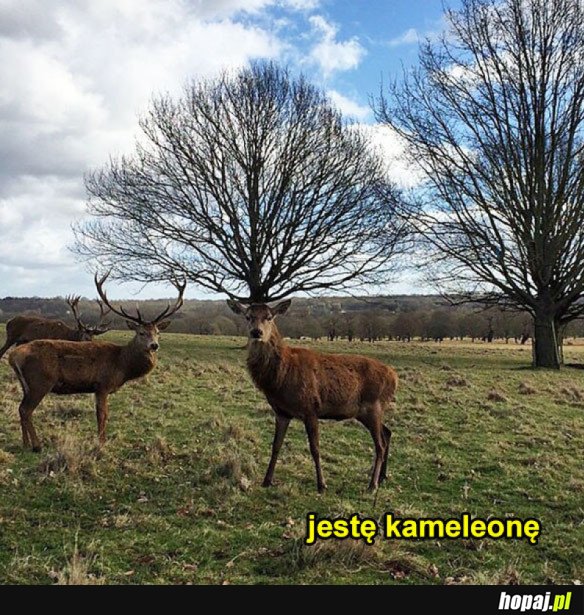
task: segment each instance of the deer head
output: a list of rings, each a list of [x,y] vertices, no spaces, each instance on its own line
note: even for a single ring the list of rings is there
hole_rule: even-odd
[[[246,306],[234,300],[227,300],[228,305],[232,311],[245,317],[248,323],[249,331],[249,335],[252,341],[257,342],[267,342],[273,335],[275,328],[275,319],[278,315],[283,314],[287,311],[291,304],[291,300],[285,300],[272,307],[265,304],[253,304]]]
[[[150,352],[156,352],[159,347],[158,339],[160,331],[164,330],[170,325],[171,321],[163,319],[170,317],[180,309],[183,304],[183,296],[186,285],[186,281],[181,283],[175,280],[172,282],[179,294],[173,306],[169,302],[166,308],[153,319],[145,321],[136,305],[136,315],[129,314],[122,306],[115,308],[109,301],[103,286],[110,273],[109,272],[99,279],[96,272],[95,277],[95,283],[97,291],[104,305],[108,307],[110,311],[124,318],[128,327],[135,332],[134,344],[145,351]]]

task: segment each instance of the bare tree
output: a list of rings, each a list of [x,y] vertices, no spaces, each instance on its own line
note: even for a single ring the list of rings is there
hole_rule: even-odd
[[[203,287],[238,300],[259,302],[278,299],[293,292],[350,287],[386,277],[405,227],[395,214],[399,195],[386,176],[385,166],[361,130],[345,122],[323,93],[301,77],[295,78],[273,63],[257,63],[234,74],[226,73],[216,79],[191,83],[180,100],[163,97],[154,100],[147,115],[140,122],[142,136],[133,155],[114,160],[86,178],[89,212],[94,219],[77,227],[76,251],[111,269],[118,278],[151,281],[181,275]]]
[[[442,290],[466,299],[527,310],[535,321],[534,365],[558,368],[561,362],[561,331],[566,323],[584,314],[584,170],[583,161],[584,79],[584,7],[575,0],[463,0],[460,11],[447,10],[449,28],[438,42],[426,41],[420,48],[420,67],[376,101],[377,118],[393,127],[409,145],[409,151],[426,174],[424,185],[417,193],[424,210],[417,225],[435,262],[440,258]]]

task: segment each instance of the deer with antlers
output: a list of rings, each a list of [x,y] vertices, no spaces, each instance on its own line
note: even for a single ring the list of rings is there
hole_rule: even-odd
[[[290,347],[284,341],[275,324],[275,317],[285,313],[291,304],[290,300],[284,301],[273,307],[263,304],[244,305],[229,299],[227,304],[234,312],[245,316],[249,326],[249,338],[247,364],[248,370],[256,386],[264,393],[276,416],[276,427],[271,456],[263,486],[271,486],[278,455],[291,419],[296,418],[304,422],[315,467],[318,491],[322,492],[326,486],[321,469],[319,446],[319,419],[343,420],[353,418],[362,423],[372,436],[375,447],[375,458],[369,488],[374,491],[385,478],[391,432],[383,423],[384,407],[394,398],[399,378],[394,369],[374,359],[356,355],[341,355],[318,353],[306,348]]]
[[[82,393],[95,393],[96,411],[99,443],[103,445],[106,439],[106,425],[108,417],[108,396],[129,381],[145,376],[156,366],[159,332],[167,328],[171,321],[166,319],[178,311],[182,305],[186,283],[173,282],[179,294],[173,306],[169,305],[157,316],[147,322],[136,307],[136,316],[130,314],[121,306],[117,309],[111,305],[103,288],[109,272],[100,279],[95,275],[96,288],[103,303],[112,312],[125,319],[127,326],[136,333],[127,345],[99,341],[77,342],[50,340],[36,340],[19,346],[9,355],[9,362],[20,382],[23,392],[23,398],[19,408],[23,445],[37,452],[41,450],[41,445],[32,422],[32,413],[48,393],[63,395]]]
[[[109,324],[103,320],[111,310],[105,308],[102,301],[98,301],[100,312],[99,322],[93,327],[82,320],[82,316],[79,311],[80,296],[67,296],[66,301],[70,308],[77,325],[75,329],[62,321],[35,316],[16,316],[6,323],[6,340],[0,351],[0,359],[11,346],[24,344],[34,340],[47,339],[55,339],[73,341],[91,341],[93,337],[101,335],[109,330]]]

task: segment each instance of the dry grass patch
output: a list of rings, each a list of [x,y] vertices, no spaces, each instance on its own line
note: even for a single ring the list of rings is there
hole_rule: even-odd
[[[101,585],[105,584],[105,579],[91,572],[92,567],[95,565],[96,559],[95,555],[80,553],[76,542],[71,556],[64,568],[58,571],[52,570],[48,575],[54,579],[56,585]]]
[[[54,451],[50,452],[39,464],[38,469],[41,473],[47,476],[53,476],[57,474],[66,474],[70,476],[84,479],[89,478],[94,478],[97,473],[97,467],[96,462],[103,456],[99,447],[79,439],[68,430],[58,436]]]
[[[225,448],[216,463],[211,467],[207,473],[207,481],[212,482],[217,478],[224,479],[241,490],[246,491],[250,488],[257,473],[257,465],[253,457],[235,449],[231,448]]]
[[[175,454],[174,449],[164,436],[157,435],[152,444],[147,449],[148,458],[152,464],[156,464],[163,463],[172,458]]]

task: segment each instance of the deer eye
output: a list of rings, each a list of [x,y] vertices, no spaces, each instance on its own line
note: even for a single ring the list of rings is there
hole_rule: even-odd
[[[273,320],[273,316],[269,315],[266,317],[266,321],[268,321],[268,322]]]

